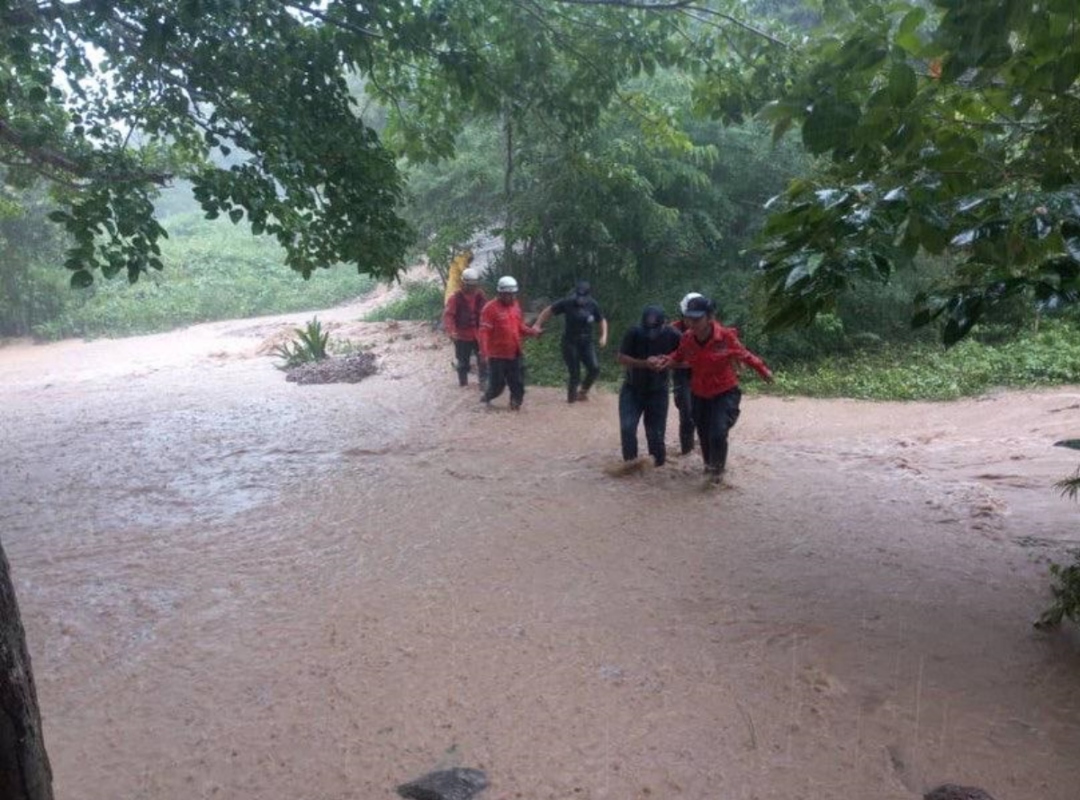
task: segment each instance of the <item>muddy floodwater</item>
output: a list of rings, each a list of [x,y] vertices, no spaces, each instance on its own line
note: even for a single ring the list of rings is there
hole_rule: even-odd
[[[481,408],[475,387],[457,388],[448,343],[422,323],[359,323],[363,304],[319,313],[333,336],[377,351],[381,371],[358,384],[302,386],[286,382],[267,349],[308,315],[204,325],[156,337],[0,347],[3,454],[0,470],[0,534],[11,564],[32,656],[58,800],[373,800],[394,798],[394,786],[440,766],[484,769],[491,784],[480,800],[912,798],[945,781],[982,786],[998,800],[1076,800],[1080,795],[1080,638],[1075,630],[1039,634],[1030,623],[1049,602],[1047,565],[1080,544],[1080,509],[1052,489],[1080,460],[1052,442],[1080,435],[1080,387],[1006,393],[950,404],[888,404],[747,397],[732,443],[728,488],[703,491],[698,454],[619,478],[609,473],[619,453],[616,399],[610,392],[570,407],[562,390],[529,388],[522,412]]]

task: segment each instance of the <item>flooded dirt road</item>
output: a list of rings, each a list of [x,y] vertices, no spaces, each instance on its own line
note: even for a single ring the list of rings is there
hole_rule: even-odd
[[[1080,542],[1080,510],[1050,487],[1076,469],[1076,454],[1051,444],[1080,434],[1080,386],[945,404],[875,404],[748,397],[732,441],[730,489],[702,492],[697,454],[620,479],[604,471],[618,458],[617,403],[610,393],[570,407],[559,390],[529,389],[522,412],[482,411],[474,388],[458,389],[447,344],[424,324],[356,323],[363,305],[319,313],[334,335],[376,349],[381,373],[356,385],[297,386],[286,382],[265,352],[270,342],[311,315],[206,325],[151,338],[0,348],[4,455],[0,476],[0,531],[19,592],[59,800],[393,799],[395,785],[441,765],[481,767],[492,781],[481,800],[911,798],[942,781],[982,785],[999,800],[1075,800],[1080,786],[1080,638],[1074,630],[1043,636],[1029,625],[1048,601],[1046,563]]]

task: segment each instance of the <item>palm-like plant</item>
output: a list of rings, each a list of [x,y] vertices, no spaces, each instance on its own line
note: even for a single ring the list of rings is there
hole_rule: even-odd
[[[293,329],[297,337],[292,340],[281,344],[274,348],[273,353],[284,360],[280,368],[287,370],[306,363],[324,360],[328,354],[329,332],[324,332],[320,323],[316,317],[307,323],[306,327]]]

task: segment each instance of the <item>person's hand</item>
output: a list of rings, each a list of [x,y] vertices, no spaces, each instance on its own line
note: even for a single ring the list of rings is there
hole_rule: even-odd
[[[603,349],[604,348],[606,347],[607,343],[607,338],[603,336],[599,339],[599,347]]]
[[[770,370],[766,370],[764,378],[767,383],[774,383],[774,378],[773,374]]]

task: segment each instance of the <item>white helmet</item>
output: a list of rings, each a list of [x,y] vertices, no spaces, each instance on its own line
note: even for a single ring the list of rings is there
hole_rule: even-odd
[[[502,276],[497,283],[497,292],[517,293],[519,288],[516,280],[510,276]]]
[[[680,302],[679,306],[680,308],[680,313],[685,316],[690,302],[692,299],[704,297],[700,293],[692,292],[685,295]]]
[[[466,284],[477,284],[480,280],[480,276],[478,271],[473,268],[466,268],[461,274],[462,281]]]

